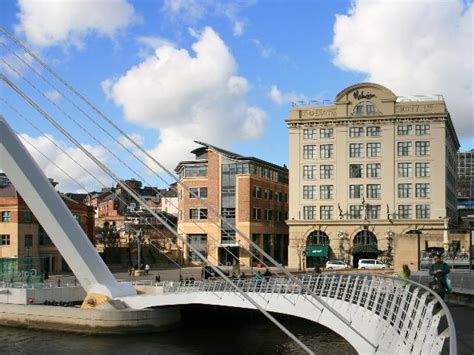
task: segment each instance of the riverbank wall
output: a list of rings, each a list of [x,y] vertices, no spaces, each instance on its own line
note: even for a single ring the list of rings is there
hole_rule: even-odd
[[[181,322],[181,311],[179,306],[163,307],[154,309],[132,310],[128,309],[118,310],[109,309],[105,310],[98,309],[87,310],[76,307],[62,307],[37,305],[0,304],[0,325],[36,329],[92,334],[115,334],[148,333],[164,331],[176,328]]]

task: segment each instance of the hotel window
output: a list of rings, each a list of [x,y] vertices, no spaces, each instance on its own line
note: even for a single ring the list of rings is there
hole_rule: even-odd
[[[375,104],[374,106],[371,102],[367,102],[366,108],[367,114],[368,115],[375,115],[376,113]]]
[[[373,164],[367,164],[367,178],[380,178],[381,176],[381,164],[379,163],[375,163]]]
[[[350,164],[349,167],[349,174],[350,178],[362,178],[363,176],[363,164]]]
[[[378,219],[380,218],[381,210],[381,206],[379,205],[367,205],[366,208],[366,218],[369,219]]]
[[[367,136],[381,136],[381,127],[379,126],[368,126],[366,132],[367,130]]]
[[[421,125],[416,125],[415,130],[415,134],[418,135],[429,135],[430,133],[430,125],[428,124],[423,124]]]
[[[320,146],[320,158],[323,159],[328,159],[333,157],[333,144],[323,144],[321,145]]]
[[[11,222],[11,212],[9,211],[3,211],[1,217],[1,222]]]
[[[33,215],[31,211],[24,211],[23,214],[23,223],[28,224],[32,223],[33,217]]]
[[[349,206],[349,215],[350,219],[360,219],[362,218],[363,206],[361,205],[353,205]]]
[[[428,141],[416,141],[415,144],[416,155],[419,156],[425,156],[430,154],[430,142]]]
[[[10,235],[8,234],[3,234],[1,235],[0,236],[0,242],[2,246],[10,245]]]
[[[354,199],[359,199],[363,197],[364,193],[364,185],[350,185],[349,188],[349,198]]]
[[[349,152],[350,157],[363,157],[364,144],[362,143],[351,143],[349,146]]]
[[[303,148],[303,159],[314,159],[316,156],[316,145],[304,145]]]
[[[412,175],[412,163],[398,163],[398,177],[411,177]]]
[[[271,221],[273,216],[272,210],[265,210],[264,212],[264,216],[265,218],[264,219],[268,221]]]
[[[32,247],[33,243],[33,236],[30,234],[26,234],[24,237],[25,248],[26,247]]]
[[[261,218],[261,209],[259,208],[253,208],[252,213],[252,219],[255,220],[260,220]]]
[[[365,106],[362,102],[354,107],[353,114],[356,115],[364,115],[365,113]]]
[[[416,205],[416,218],[419,219],[429,219],[430,217],[430,206],[428,205]]]
[[[204,208],[200,208],[202,209],[199,209],[199,219],[207,219],[208,217],[208,210]]]
[[[207,209],[202,208],[199,208],[195,209],[190,209],[189,212],[189,218],[192,220],[200,220],[207,219],[208,213]]]
[[[398,218],[401,219],[411,219],[412,217],[412,206],[410,205],[399,205],[398,208]]]
[[[381,197],[381,185],[379,184],[368,184],[367,187],[367,198],[374,199],[380,199]]]
[[[190,188],[190,194],[189,198],[207,198],[208,194],[208,188],[206,187],[199,187],[195,188]]]
[[[303,166],[303,179],[315,179],[316,175],[316,165],[307,165]]]
[[[321,128],[320,131],[320,138],[322,139],[333,138],[333,128]]]
[[[315,199],[316,197],[316,186],[314,185],[304,185],[303,188],[303,199]]]
[[[323,220],[329,220],[333,219],[333,206],[320,206],[320,219]]]
[[[303,219],[308,220],[312,219],[316,219],[316,207],[314,206],[304,206],[303,209]]]
[[[410,198],[412,194],[412,185],[410,184],[405,183],[403,184],[398,184],[398,198]]]
[[[399,136],[411,135],[412,133],[412,125],[401,125],[397,127],[397,132]]]
[[[381,156],[381,143],[367,143],[367,157],[377,157]]]
[[[320,179],[332,179],[333,177],[333,165],[320,165]]]
[[[268,199],[267,200],[271,198],[269,198],[270,196],[270,190],[266,189],[264,191],[264,199]]]
[[[429,177],[430,175],[430,163],[428,162],[418,162],[420,163],[416,163],[415,166],[416,177]]]
[[[253,197],[256,198],[261,198],[262,196],[262,189],[260,187],[254,186],[253,189]]]
[[[359,137],[363,136],[364,132],[364,128],[362,127],[350,127],[349,129],[349,133],[350,137]]]
[[[333,193],[334,189],[333,185],[321,185],[320,188],[320,199],[322,200],[333,199]]]
[[[317,130],[315,129],[304,129],[303,132],[303,139],[307,140],[311,139],[315,139],[316,138]]]
[[[398,142],[398,156],[407,156],[411,155],[411,152],[412,142]]]
[[[223,208],[222,207],[221,212],[222,217],[227,218],[231,218],[231,219],[235,218],[235,208]]]
[[[430,196],[430,184],[428,183],[417,183],[415,188],[416,194],[414,195],[418,198],[429,198]]]

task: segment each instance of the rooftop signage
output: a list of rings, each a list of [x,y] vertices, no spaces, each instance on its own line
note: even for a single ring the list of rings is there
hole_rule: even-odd
[[[367,99],[369,100],[376,96],[375,94],[369,93],[364,93],[364,92],[362,89],[361,91],[357,90],[353,92],[353,95],[354,99],[359,100],[363,99]]]

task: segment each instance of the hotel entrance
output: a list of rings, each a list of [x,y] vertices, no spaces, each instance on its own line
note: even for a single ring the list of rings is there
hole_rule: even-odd
[[[353,249],[352,253],[353,257],[353,267],[357,268],[360,259],[377,259],[379,253],[377,239],[374,233],[366,229],[364,229],[356,234],[353,240]]]
[[[328,260],[330,251],[329,246],[329,238],[327,234],[321,230],[317,230],[310,233],[307,238],[305,253],[306,257],[306,267],[316,267],[314,266],[324,267],[327,260]]]

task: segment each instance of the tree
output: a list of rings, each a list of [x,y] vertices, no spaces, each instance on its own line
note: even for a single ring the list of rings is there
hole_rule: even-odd
[[[301,271],[302,269],[304,253],[306,249],[306,242],[304,238],[299,238],[297,239],[292,239],[290,245],[291,248],[295,249],[298,257],[299,262],[299,266],[298,270]]]

